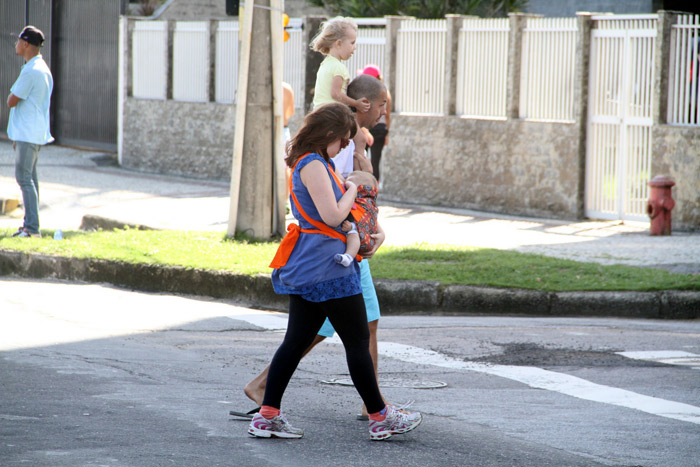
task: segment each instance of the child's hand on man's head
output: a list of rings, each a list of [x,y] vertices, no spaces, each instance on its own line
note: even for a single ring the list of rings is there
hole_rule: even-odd
[[[365,97],[362,98],[356,101],[356,108],[358,112],[368,112],[371,106],[369,99]]]

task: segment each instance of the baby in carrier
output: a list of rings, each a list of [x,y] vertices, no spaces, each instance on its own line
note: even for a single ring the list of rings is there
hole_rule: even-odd
[[[344,254],[336,254],[334,260],[346,267],[350,266],[358,253],[362,254],[372,250],[376,240],[370,235],[377,233],[377,221],[378,209],[376,203],[376,199],[378,191],[378,184],[375,178],[371,173],[362,171],[353,171],[348,175],[347,180],[357,184],[357,196],[355,202],[355,206],[351,211],[347,220],[343,224],[343,229],[346,233],[346,250]]]

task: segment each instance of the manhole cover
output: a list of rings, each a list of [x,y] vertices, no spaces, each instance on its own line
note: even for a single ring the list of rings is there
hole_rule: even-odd
[[[380,387],[389,388],[402,388],[425,389],[435,389],[447,387],[447,383],[438,381],[422,380],[412,380],[397,378],[380,378],[378,382]],[[322,383],[327,384],[333,384],[347,386],[353,386],[353,381],[348,377],[343,378],[333,378],[325,380],[321,380]]]

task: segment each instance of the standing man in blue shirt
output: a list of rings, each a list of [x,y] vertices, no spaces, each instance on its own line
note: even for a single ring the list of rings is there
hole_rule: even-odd
[[[15,47],[16,54],[23,57],[26,63],[22,67],[18,78],[11,88],[7,101],[10,110],[7,134],[13,142],[13,148],[16,152],[15,175],[22,192],[25,213],[23,225],[12,236],[25,237],[40,237],[39,222],[39,189],[36,169],[39,151],[42,146],[55,140],[50,133],[49,111],[53,82],[52,75],[40,52],[45,39],[44,34],[35,26],[26,26],[19,35]]]

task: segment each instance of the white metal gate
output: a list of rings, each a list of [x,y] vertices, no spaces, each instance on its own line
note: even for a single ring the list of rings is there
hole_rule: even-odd
[[[585,213],[587,217],[604,219],[647,220],[646,205],[648,194],[647,181],[651,179],[652,117],[652,96],[654,76],[654,48],[656,33],[657,15],[606,15],[593,17],[589,87],[589,105],[586,171],[586,194]]]

